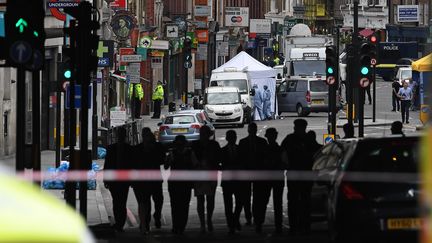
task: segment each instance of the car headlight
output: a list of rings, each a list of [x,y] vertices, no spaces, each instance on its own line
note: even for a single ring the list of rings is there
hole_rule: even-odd
[[[214,113],[214,110],[208,107],[206,107],[206,111],[209,113]]]
[[[241,112],[241,108],[236,108],[235,107],[234,112],[237,113]]]

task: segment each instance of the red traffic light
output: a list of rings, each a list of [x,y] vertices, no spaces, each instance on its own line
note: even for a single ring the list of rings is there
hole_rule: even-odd
[[[370,42],[374,44],[378,41],[377,37],[374,35],[373,34],[370,38]]]

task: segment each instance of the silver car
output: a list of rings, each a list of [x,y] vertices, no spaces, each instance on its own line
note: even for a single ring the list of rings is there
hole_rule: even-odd
[[[162,122],[158,123],[159,129],[158,140],[163,144],[168,144],[172,143],[177,135],[184,135],[189,142],[191,141],[198,140],[200,135],[199,131],[202,126],[206,125],[210,127],[213,133],[213,138],[214,140],[215,129],[211,122],[210,122],[206,113],[204,110],[183,110],[175,113],[166,115]]]
[[[316,78],[299,78],[295,79],[293,78],[282,82],[277,88],[277,99],[278,103],[279,115],[283,112],[297,112],[298,116],[306,116],[313,112],[328,112],[328,86],[324,80]]]

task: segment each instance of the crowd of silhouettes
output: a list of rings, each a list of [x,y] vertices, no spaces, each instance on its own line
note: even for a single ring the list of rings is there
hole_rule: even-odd
[[[192,192],[197,200],[197,211],[201,225],[201,233],[214,231],[212,219],[215,203],[218,170],[222,172],[221,183],[226,220],[229,234],[242,230],[240,219],[241,212],[244,211],[246,226],[253,224],[257,233],[261,233],[265,220],[267,205],[272,194],[274,214],[275,233],[281,233],[283,220],[283,195],[285,184],[287,185],[288,215],[291,234],[307,234],[311,229],[311,199],[312,181],[304,181],[285,180],[285,171],[311,171],[315,154],[323,146],[317,142],[315,131],[307,131],[307,120],[297,118],[294,122],[294,132],[286,136],[280,145],[277,143],[278,133],[274,127],[266,129],[264,138],[257,136],[257,123],[250,123],[248,127],[248,136],[237,142],[237,133],[233,130],[227,130],[226,137],[227,144],[221,148],[218,142],[211,139],[212,131],[208,126],[201,126],[200,131],[200,139],[189,144],[184,135],[178,135],[169,150],[157,142],[150,128],[142,129],[142,143],[135,146],[126,143],[126,131],[123,127],[117,128],[117,142],[108,147],[104,170],[143,170],[158,171],[163,167],[173,172],[208,171],[207,178],[201,179],[179,180],[168,178],[168,190],[171,204],[172,230],[173,234],[183,234],[187,225]],[[126,205],[130,186],[134,191],[138,204],[141,232],[147,234],[150,230],[152,198],[155,206],[153,217],[156,228],[160,228],[163,202],[162,173],[151,180],[117,181],[106,181],[105,184],[112,196],[113,210],[115,221],[114,229],[122,232],[126,219]],[[272,178],[262,178],[246,177],[238,171],[271,171]],[[354,126],[348,123],[343,126],[344,138],[354,138]],[[402,134],[402,122],[394,122],[391,128],[392,134]]]

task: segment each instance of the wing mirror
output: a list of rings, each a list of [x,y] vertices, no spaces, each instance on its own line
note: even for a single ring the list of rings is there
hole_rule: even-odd
[[[255,96],[255,89],[251,89],[250,91],[250,95],[253,96]]]

